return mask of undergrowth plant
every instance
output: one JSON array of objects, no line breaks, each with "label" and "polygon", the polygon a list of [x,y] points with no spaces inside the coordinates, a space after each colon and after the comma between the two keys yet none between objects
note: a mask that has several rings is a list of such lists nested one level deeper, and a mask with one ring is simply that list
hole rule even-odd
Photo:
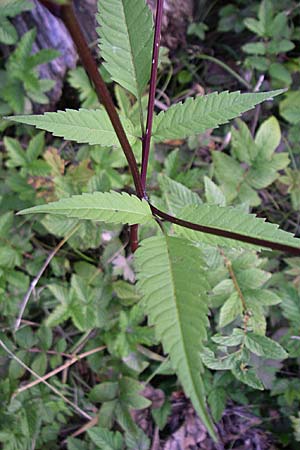
[{"label": "undergrowth plant", "polygon": [[289,24],[289,16],[293,11],[293,5],[285,10],[277,11],[277,8],[283,5],[277,4],[269,0],[262,0],[259,6],[257,18],[248,17],[244,20],[244,24],[250,31],[256,35],[258,41],[246,43],[242,48],[248,56],[245,61],[245,65],[257,70],[260,73],[268,72],[272,80],[273,86],[290,86],[292,82],[291,72],[300,70],[296,59],[293,68],[293,60],[291,59],[288,65],[284,63],[283,55],[294,49],[295,45],[294,41],[299,39],[298,33],[293,34],[294,30]]},{"label": "undergrowth plant", "polygon": [[24,11],[31,10],[33,6],[28,0],[2,0],[1,4],[0,15],[0,42],[7,45],[11,45],[16,43],[18,38],[17,32],[14,26],[9,20]]},{"label": "undergrowth plant", "polygon": [[[266,336],[265,309],[280,302],[280,297],[267,284],[271,274],[264,267],[264,261],[256,252],[269,249],[300,255],[300,241],[277,226],[249,213],[246,205],[234,207],[226,206],[228,198],[209,178],[204,179],[206,202],[185,186],[162,173],[158,178],[163,198],[158,200],[147,186],[148,162],[154,145],[170,140],[187,138],[226,123],[259,104],[281,94],[282,90],[260,93],[220,92],[188,99],[156,114],[154,106],[163,6],[163,0],[158,0],[154,27],[151,13],[144,0],[98,0],[99,46],[105,68],[118,86],[118,111],[86,43],[69,2],[62,5],[43,2],[63,19],[75,42],[84,67],[93,83],[101,105],[94,110],[84,108],[43,114],[8,117],[11,121],[31,125],[65,139],[92,146],[94,158],[108,158],[106,180],[95,178],[86,193],[63,197],[57,192],[59,200],[25,209],[18,214],[46,214],[47,229],[56,229],[57,234],[69,236],[84,221],[87,228],[93,222],[111,224],[128,224],[130,228],[130,243],[138,280],[137,284],[115,285],[120,297],[125,302],[134,297],[134,308],[128,313],[123,312],[106,334],[106,345],[111,352],[123,357],[136,345],[135,334],[140,337],[136,341],[149,346],[159,341],[170,358],[170,371],[174,370],[186,394],[190,398],[197,413],[214,439],[218,438],[213,421],[219,419],[226,400],[225,387],[214,379],[208,383],[204,378],[204,365],[214,370],[227,370],[233,378],[257,389],[265,388],[253,362],[253,355],[262,361],[266,359],[283,360],[289,355],[280,344]],[[277,171],[286,166],[286,158],[274,153],[280,132],[276,119],[271,118],[261,126],[254,140],[241,120],[234,132],[233,157],[248,163],[248,170],[239,169],[239,183],[249,192],[245,199],[255,206],[258,202],[255,189],[266,186],[278,177]],[[78,266],[78,273],[72,274],[70,286],[50,285],[50,291],[58,302],[46,322],[50,326],[71,318],[78,330],[85,331],[109,321],[111,315],[105,315],[106,298],[102,291],[103,315],[97,309],[99,290],[97,271],[87,271]],[[141,391],[140,383],[120,373],[113,381],[91,392],[91,397],[104,404],[102,411],[111,416],[114,408],[121,424],[129,420],[124,414],[124,403],[135,409],[148,407],[148,401],[137,394]],[[45,170],[53,170],[56,177],[60,178],[59,155],[48,154],[48,169],[36,161],[40,153],[37,143],[30,143],[32,150],[25,156],[16,142],[8,138],[9,165],[13,168],[22,166],[24,171]],[[126,190],[104,192],[103,187],[109,183],[111,161],[106,155],[120,150],[124,152],[134,183],[134,191],[128,182]],[[209,311],[220,307],[217,334],[210,328]],[[217,178],[223,180],[225,163],[219,153],[215,161]],[[121,435],[117,432],[109,435],[112,448],[122,448]],[[82,95],[87,107],[96,103],[88,88],[87,95]],[[92,428],[89,435],[94,442],[105,442],[103,432],[98,438]],[[151,328],[145,330],[139,325],[146,315]],[[258,173],[272,164],[272,172]],[[130,339],[126,333],[128,327],[135,331]],[[228,175],[233,179],[237,174],[231,168]],[[90,168],[82,164],[81,175]],[[231,191],[238,192],[238,187],[234,184]],[[42,133],[34,139],[44,139]],[[65,183],[62,191],[69,192]],[[91,239],[86,231],[84,239]],[[206,396],[213,418],[208,410]],[[218,385],[216,393],[211,387]]]},{"label": "undergrowth plant", "polygon": [[[22,36],[15,49],[10,55],[6,62],[3,70],[0,70],[0,113],[3,115],[11,113],[20,114],[26,111],[32,111],[32,102],[45,105],[48,101],[46,94],[56,83],[50,79],[41,79],[38,72],[38,66],[46,63],[54,59],[59,56],[59,52],[53,49],[44,49],[32,54],[32,49],[36,36],[36,29],[31,29]],[[2,129],[2,122],[0,126]]]}]

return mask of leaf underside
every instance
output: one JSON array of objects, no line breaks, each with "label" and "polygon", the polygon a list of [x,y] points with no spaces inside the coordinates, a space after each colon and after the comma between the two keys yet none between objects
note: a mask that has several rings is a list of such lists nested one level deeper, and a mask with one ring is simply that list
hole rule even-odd
[{"label": "leaf underside", "polygon": [[141,200],[137,197],[126,193],[108,192],[104,193],[100,192],[95,192],[90,194],[77,195],[54,202],[29,208],[18,213],[22,215],[26,214],[43,213],[62,215],[70,218],[79,219],[86,219],[111,223],[143,224],[152,220],[152,216],[150,208],[148,204],[145,200]]},{"label": "leaf underside", "polygon": [[[238,209],[222,207],[215,205],[202,204],[204,205],[189,205],[181,211],[180,218],[196,224],[214,228],[218,230],[224,230],[240,234],[240,235],[252,237],[297,248],[300,248],[300,239],[296,238],[291,234],[280,229],[277,224],[265,222],[265,219],[259,218],[252,214],[248,214],[244,213]],[[195,242],[205,243],[211,245],[217,245],[235,248],[251,248],[256,250],[260,250],[260,247],[235,240],[196,231],[182,227],[176,226],[176,232],[186,238]]]},{"label": "leaf underside", "polygon": [[[200,353],[203,348],[202,341],[206,339],[206,328],[208,324],[208,311],[206,293],[208,288],[205,274],[203,268],[203,263],[199,249],[192,246],[186,240],[175,237],[160,236],[145,239],[135,254],[138,273],[138,288],[143,295],[142,303],[151,325],[155,326],[157,337],[162,341],[165,352],[169,353],[172,364],[184,388],[186,395],[190,397],[197,412],[212,436],[215,436],[214,428],[206,408],[204,386],[200,375],[202,368]],[[191,271],[192,266],[195,270]]]},{"label": "leaf underside", "polygon": [[[119,146],[119,142],[109,118],[104,108],[94,110],[81,109],[77,110],[66,109],[66,111],[50,112],[40,115],[27,115],[7,117],[8,120],[34,126],[37,128],[50,132],[55,136],[62,137],[67,140],[75,141],[78,143],[86,143],[92,145],[98,144],[104,146]],[[135,142],[136,138],[133,134],[133,127],[131,123],[128,119],[122,118],[122,122],[127,134],[129,140],[131,144]]]},{"label": "leaf underside", "polygon": [[244,112],[251,109],[256,105],[264,101],[282,93],[284,90],[277,90],[263,93],[249,94],[242,94],[239,92],[231,92],[226,91],[219,93],[216,92],[205,96],[199,96],[194,99],[190,98],[183,103],[179,103],[169,108],[166,112],[162,111],[155,117],[153,125],[153,138],[156,143],[164,140],[189,137],[188,136],[201,133],[208,129],[215,128],[222,124],[226,123],[231,119],[238,117]]},{"label": "leaf underside", "polygon": [[140,99],[142,94],[146,87],[150,77],[153,36],[153,24],[151,11],[144,0],[98,0],[98,7],[99,13],[97,17],[100,27],[98,31],[100,38],[100,52],[105,61],[104,66],[114,80],[138,98]]}]

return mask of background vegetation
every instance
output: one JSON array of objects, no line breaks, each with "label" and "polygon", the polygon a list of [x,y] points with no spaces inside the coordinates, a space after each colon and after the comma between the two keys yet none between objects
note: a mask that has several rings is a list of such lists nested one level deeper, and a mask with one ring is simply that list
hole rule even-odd
[{"label": "background vegetation", "polygon": [[[125,158],[120,150],[70,143],[31,128],[1,120],[0,255],[0,376],[0,440],[4,450],[53,449],[66,448],[70,450],[175,448],[216,448],[195,416],[162,349],[140,310],[127,228],[49,216],[16,216],[14,212],[35,205],[86,192],[129,189],[131,180]],[[155,205],[176,214],[191,196],[194,202],[237,206],[243,211],[251,210],[299,236],[300,178],[300,108],[299,3],[290,0],[253,2],[239,0],[232,2],[199,2],[195,17],[187,29],[186,47],[173,50],[162,48],[156,102],[157,112],[189,96],[223,90],[253,92],[287,88],[286,94],[255,108],[233,123],[185,140],[175,139],[156,146],[150,164],[150,193]],[[206,257],[210,272],[210,334],[213,338],[203,357],[206,366],[204,378],[210,409],[223,437],[223,448],[298,448],[300,439],[300,359],[300,259],[277,252],[219,251],[207,246]],[[46,108],[53,80],[40,77],[40,67],[59,56],[52,48],[32,53],[37,36],[34,28],[19,38],[13,18],[32,7],[30,2],[20,0],[5,8],[0,7],[0,40],[3,44],[0,62],[0,115],[21,114]],[[98,99],[84,70],[80,65],[66,76],[60,108],[76,107],[97,108]],[[241,345],[241,335],[233,331],[240,323],[262,335],[266,334],[282,345],[289,356],[278,346],[248,342],[245,351],[251,354],[251,366],[246,373],[228,363],[232,349]],[[102,69],[120,111],[134,123],[139,121],[139,108],[128,92],[112,83],[107,73]],[[151,227],[143,229],[146,237],[153,233]],[[140,161],[138,142],[134,151]]]}]

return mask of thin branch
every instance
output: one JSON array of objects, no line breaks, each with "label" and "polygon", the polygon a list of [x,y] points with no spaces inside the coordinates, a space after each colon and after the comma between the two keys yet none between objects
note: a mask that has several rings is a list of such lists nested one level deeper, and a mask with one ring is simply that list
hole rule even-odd
[{"label": "thin branch", "polygon": [[157,72],[159,56],[159,51],[161,35],[161,31],[164,0],[157,0],[155,28],[153,47],[152,62],[149,93],[148,108],[147,117],[146,132],[143,138],[143,149],[142,160],[141,179],[143,191],[145,192],[146,181],[150,147],[152,130],[154,111],[155,97],[157,77]]},{"label": "thin branch", "polygon": [[102,351],[106,348],[105,346],[101,346],[88,351],[81,354],[73,357],[62,365],[53,370],[42,377],[40,377],[34,381],[31,382],[25,385],[18,389],[17,390],[15,394],[16,395],[26,390],[31,388],[53,376],[79,361],[95,353]]},{"label": "thin branch", "polygon": [[76,46],[82,63],[89,76],[94,84],[97,96],[99,100],[104,106],[110,119],[125,155],[131,172],[138,197],[143,198],[144,194],[138,167],[135,157],[120,119],[108,89],[100,74],[96,63],[84,36],[71,4],[61,6],[61,17],[69,32]]},{"label": "thin branch", "polygon": [[262,239],[249,236],[242,235],[238,233],[212,227],[196,224],[170,215],[158,209],[150,204],[151,209],[153,214],[167,221],[180,226],[197,231],[222,237],[232,239],[239,241],[244,242],[273,250],[281,251],[287,253],[293,254],[295,256],[300,256],[300,248],[293,247],[288,245],[278,243]]},{"label": "thin branch", "polygon": [[14,331],[17,331],[19,329],[22,319],[25,310],[32,293],[33,292],[41,277],[52,260],[57,253],[73,234],[77,231],[81,224],[77,224],[68,234],[54,249],[48,256],[45,262],[36,276],[31,283],[29,288],[24,297],[20,306],[19,314],[16,320],[14,327]]},{"label": "thin branch", "polygon": [[61,393],[61,392],[46,381],[29,367],[21,360],[6,346],[4,342],[0,339],[0,345],[11,357],[13,359],[17,362],[25,369],[29,372],[40,382],[44,384],[64,401],[70,405],[75,411],[85,418],[92,421],[92,417],[71,401]]},{"label": "thin branch", "polygon": [[139,241],[138,236],[138,225],[136,224],[131,226],[130,227],[130,242],[131,252],[133,253],[137,250]]},{"label": "thin branch", "polygon": [[226,268],[227,268],[229,274],[234,286],[235,290],[236,290],[239,297],[242,305],[243,311],[245,314],[247,311],[247,307],[245,299],[237,280],[235,273],[232,266],[232,262],[227,258],[223,250],[220,251],[220,252],[224,260]]}]

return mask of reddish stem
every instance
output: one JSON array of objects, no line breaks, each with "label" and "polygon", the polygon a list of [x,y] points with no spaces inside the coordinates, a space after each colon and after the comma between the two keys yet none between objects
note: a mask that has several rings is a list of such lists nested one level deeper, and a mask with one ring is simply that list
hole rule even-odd
[{"label": "reddish stem", "polygon": [[139,171],[136,160],[119,117],[112,99],[107,87],[100,74],[98,68],[83,34],[73,9],[72,5],[68,4],[61,7],[61,16],[76,46],[83,65],[94,84],[97,95],[100,101],[104,106],[108,114],[120,143],[128,162],[133,178],[136,190],[137,196],[143,199],[144,195],[144,190],[142,186]]},{"label": "reddish stem", "polygon": [[131,252],[133,253],[137,250],[139,242],[138,237],[138,225],[136,224],[131,226],[130,227],[130,244]]},{"label": "reddish stem", "polygon": [[[147,121],[147,129],[143,141],[142,181],[135,158],[109,92],[99,72],[72,8],[70,4],[62,6],[57,11],[61,16],[71,35],[77,47],[79,55],[86,70],[95,85],[96,92],[99,99],[105,107],[119,140],[129,165],[133,178],[137,194],[141,198],[145,198],[145,188],[150,146],[153,118],[159,48],[161,29],[161,23],[163,8],[163,0],[158,0],[157,7],[153,53],[153,61],[151,74]],[[204,226],[176,218],[150,205],[153,215],[178,225],[201,232],[232,239],[264,247],[289,253],[295,255],[300,256],[300,249],[285,245],[257,238],[241,235],[237,233],[211,227]],[[133,225],[130,232],[131,240],[131,248],[134,252],[138,245],[138,225]],[[50,2],[46,0],[40,0],[41,3],[50,8]]]},{"label": "reddish stem", "polygon": [[153,121],[154,111],[155,95],[156,91],[157,75],[158,62],[159,58],[159,53],[161,34],[162,19],[163,13],[163,8],[164,0],[157,0],[155,27],[153,47],[152,62],[150,82],[149,96],[148,105],[147,120],[145,137],[143,135],[143,150],[142,157],[141,180],[142,185],[144,193],[145,194],[147,172],[149,157],[151,138]]},{"label": "reddish stem", "polygon": [[296,248],[291,246],[249,236],[241,235],[241,234],[225,230],[208,226],[197,224],[172,216],[158,209],[152,205],[150,205],[153,215],[163,219],[174,224],[197,231],[239,241],[248,243],[267,248],[292,254],[296,256],[300,256],[300,248]]}]

